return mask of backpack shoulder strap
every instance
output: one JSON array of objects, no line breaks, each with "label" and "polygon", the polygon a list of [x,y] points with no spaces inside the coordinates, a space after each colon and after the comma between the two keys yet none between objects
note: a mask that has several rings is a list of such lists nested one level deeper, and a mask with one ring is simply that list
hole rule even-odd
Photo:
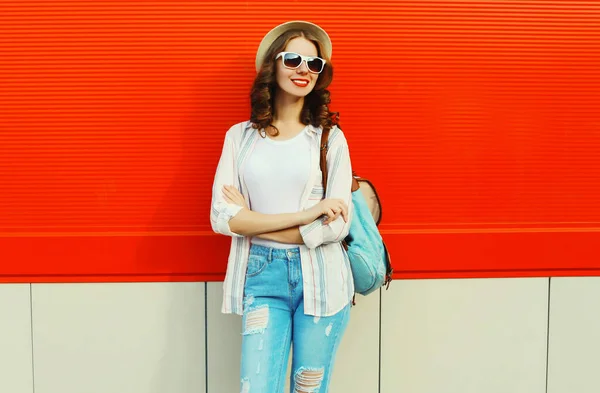
[{"label": "backpack shoulder strap", "polygon": [[322,180],[324,192],[323,193],[324,197],[326,195],[327,183],[327,160],[328,144],[329,134],[330,130],[324,130],[321,137],[320,154],[320,167],[322,174]]},{"label": "backpack shoulder strap", "polygon": [[[320,151],[320,167],[322,174],[322,180],[324,191],[323,195],[326,196],[327,182],[327,177],[328,173],[327,168],[327,163],[328,143],[330,130],[324,130],[322,134],[321,140]],[[352,183],[351,190],[353,192],[359,189],[360,185],[353,173]]]}]

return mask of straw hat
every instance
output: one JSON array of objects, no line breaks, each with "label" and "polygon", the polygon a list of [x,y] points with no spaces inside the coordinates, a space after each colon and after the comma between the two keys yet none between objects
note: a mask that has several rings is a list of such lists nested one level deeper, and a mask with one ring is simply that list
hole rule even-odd
[{"label": "straw hat", "polygon": [[255,64],[257,73],[260,70],[266,53],[273,42],[282,34],[290,30],[303,30],[313,34],[322,45],[324,51],[323,56],[329,59],[331,58],[332,48],[332,44],[330,38],[324,29],[313,23],[305,21],[289,21],[275,27],[264,36],[257,50]]}]

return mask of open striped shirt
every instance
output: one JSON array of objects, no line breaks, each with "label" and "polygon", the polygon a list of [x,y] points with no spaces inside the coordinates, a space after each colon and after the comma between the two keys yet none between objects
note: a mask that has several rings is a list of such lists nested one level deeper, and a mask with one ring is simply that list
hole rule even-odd
[{"label": "open striped shirt", "polygon": [[[304,314],[322,317],[333,315],[345,307],[352,299],[354,292],[353,280],[348,257],[341,243],[348,233],[353,212],[351,194],[352,172],[348,146],[343,132],[337,127],[333,127],[330,133],[327,159],[328,165],[328,183],[325,197],[345,200],[350,218],[346,224],[341,216],[330,224],[324,225],[321,218],[300,227],[300,233],[305,244],[300,246],[304,294]],[[241,176],[246,161],[260,136],[257,130],[253,129],[249,121],[233,125],[226,134],[213,185],[210,217],[212,229],[217,233],[232,237],[223,292],[222,312],[243,315],[243,304],[245,277],[251,238],[234,233],[230,230],[229,221],[243,208],[225,201],[222,189],[224,185],[235,185],[248,203],[248,191]],[[308,126],[308,132],[311,137],[311,166],[309,179],[302,195],[302,209],[307,209],[317,204],[323,197],[322,176],[319,163],[322,127]]]}]

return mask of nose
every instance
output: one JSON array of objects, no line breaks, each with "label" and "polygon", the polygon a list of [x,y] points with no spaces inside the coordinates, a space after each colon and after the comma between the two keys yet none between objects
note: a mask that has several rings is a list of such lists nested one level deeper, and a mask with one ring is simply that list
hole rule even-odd
[{"label": "nose", "polygon": [[307,65],[305,61],[302,61],[300,65],[297,69],[297,73],[305,74],[309,72]]}]

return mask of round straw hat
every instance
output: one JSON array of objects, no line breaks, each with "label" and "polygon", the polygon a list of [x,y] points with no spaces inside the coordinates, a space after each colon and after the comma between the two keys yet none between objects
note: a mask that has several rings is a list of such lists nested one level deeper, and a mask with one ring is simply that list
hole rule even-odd
[{"label": "round straw hat", "polygon": [[260,69],[264,60],[264,56],[271,45],[280,35],[290,30],[303,30],[313,34],[322,45],[324,52],[322,55],[328,59],[331,59],[332,48],[332,44],[329,36],[324,29],[313,23],[305,21],[289,21],[275,27],[264,36],[257,50],[255,64],[257,73]]}]

